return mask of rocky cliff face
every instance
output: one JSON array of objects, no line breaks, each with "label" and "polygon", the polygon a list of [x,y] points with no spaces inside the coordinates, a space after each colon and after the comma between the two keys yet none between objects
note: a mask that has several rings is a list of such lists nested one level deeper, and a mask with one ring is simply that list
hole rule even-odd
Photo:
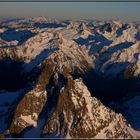
[{"label": "rocky cliff face", "polygon": [[68,79],[67,85],[61,89],[59,95],[57,104],[56,108],[51,117],[47,121],[43,132],[47,134],[47,135],[51,135],[55,137],[84,138],[131,138],[132,136],[129,132],[128,130],[129,126],[128,124],[121,114],[117,114],[113,111],[103,105],[99,100],[94,97],[91,97],[91,95],[87,88],[82,81],[82,79],[77,79],[73,80],[72,77],[67,77]]},{"label": "rocky cliff face", "polygon": [[[53,108],[53,112],[50,115],[46,114],[46,121],[42,130],[43,137],[47,137],[50,136],[54,137],[73,138],[129,138],[133,137],[129,131],[130,126],[120,113],[118,114],[103,105],[100,100],[96,99],[95,97],[91,97],[91,94],[83,82],[81,78],[74,80],[68,69],[64,67],[62,72],[56,70],[53,63],[47,63],[46,61],[46,65],[43,70],[37,81],[36,85],[30,92],[26,93],[22,100],[19,103],[15,111],[9,130],[5,131],[4,136],[11,135],[13,136],[18,134],[19,136],[25,130],[31,126],[34,127],[38,127],[38,122],[39,116],[45,106]],[[56,106],[53,103],[55,100]],[[56,100],[52,99],[56,97]],[[51,109],[48,110],[52,111]]]},{"label": "rocky cliff face", "polygon": [[12,133],[19,134],[26,128],[30,126],[32,126],[37,127],[37,123],[38,117],[42,110],[47,100],[47,97],[46,86],[48,83],[50,78],[53,71],[54,66],[49,64],[46,64],[46,66],[43,70],[40,76],[39,77],[36,85],[30,92],[26,93],[22,100],[19,103],[15,111],[13,119],[9,130],[11,134]]}]

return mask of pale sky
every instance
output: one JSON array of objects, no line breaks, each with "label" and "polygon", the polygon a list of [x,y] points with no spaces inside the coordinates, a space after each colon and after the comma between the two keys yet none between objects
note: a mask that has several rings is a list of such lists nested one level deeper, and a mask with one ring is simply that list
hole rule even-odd
[{"label": "pale sky", "polygon": [[44,2],[0,2],[0,17],[29,17],[44,16],[48,18],[68,19],[82,19],[86,18],[91,19],[99,19],[103,20],[110,19],[119,19],[132,21],[136,21],[136,20],[140,21],[140,2],[92,2]]}]

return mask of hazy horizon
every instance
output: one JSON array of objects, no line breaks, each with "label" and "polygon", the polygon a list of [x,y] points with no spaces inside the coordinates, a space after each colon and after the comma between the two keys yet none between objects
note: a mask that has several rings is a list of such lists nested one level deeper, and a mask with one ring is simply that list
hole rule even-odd
[{"label": "hazy horizon", "polygon": [[140,21],[140,15],[139,17],[140,9],[140,3],[136,2],[129,3],[125,2],[76,2],[43,2],[39,3],[33,2],[1,2],[0,5],[0,18],[25,18],[43,16],[47,18],[66,19],[92,19],[105,20],[109,20],[118,19],[126,21]]}]

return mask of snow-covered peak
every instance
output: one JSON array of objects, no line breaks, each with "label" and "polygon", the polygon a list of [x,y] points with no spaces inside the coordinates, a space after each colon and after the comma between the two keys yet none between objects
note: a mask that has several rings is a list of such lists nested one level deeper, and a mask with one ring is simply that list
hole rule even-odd
[{"label": "snow-covered peak", "polygon": [[31,18],[29,19],[35,22],[47,22],[47,21],[46,17],[42,16],[38,16],[38,17]]},{"label": "snow-covered peak", "polygon": [[55,137],[59,137],[80,138],[131,138],[132,136],[128,130],[129,126],[123,117],[119,114],[117,114],[111,110],[107,108],[98,100],[94,97],[91,97],[91,95],[87,88],[84,84],[81,79],[72,80],[71,78],[68,78],[68,81],[67,86],[62,88],[59,94],[59,98],[58,101],[57,106],[51,117],[47,122],[44,129],[44,133],[47,135],[52,135]]},{"label": "snow-covered peak", "polygon": [[[22,47],[24,55],[21,57],[24,57],[25,62],[29,63],[29,61],[30,63],[32,59],[34,59],[42,53],[47,49],[48,49],[48,51],[47,51],[48,53],[51,52],[51,50],[49,51],[49,49],[51,49],[49,45],[48,47],[48,43],[50,39],[51,39],[53,35],[49,32],[45,31],[41,33],[40,33],[33,37],[27,40]],[[44,54],[47,58],[47,53],[46,54]]]},{"label": "snow-covered peak", "polygon": [[117,19],[119,20],[113,20],[112,22],[120,27],[122,26],[123,22],[124,21]]},{"label": "snow-covered peak", "polygon": [[57,42],[58,42],[57,45],[59,49],[57,50],[48,57],[48,60],[50,60],[54,62],[59,70],[61,71],[64,68],[62,67],[66,67],[72,72],[76,71],[74,70],[81,72],[83,72],[92,67],[92,59],[87,55],[89,54],[80,47],[82,46],[77,46],[79,45],[74,42],[75,41],[64,39],[66,38],[60,38],[62,39],[58,39]]},{"label": "snow-covered peak", "polygon": [[[138,42],[134,44],[127,48],[122,49],[115,52],[111,54],[110,55],[108,60],[107,58],[107,61],[103,63],[102,68],[101,66],[101,71],[105,73],[104,74],[107,76],[110,75],[114,76],[112,78],[116,76],[116,75],[124,70],[125,70],[126,67],[130,64],[137,64],[137,72],[135,73],[138,73],[133,75],[137,75],[139,72],[139,54],[140,46],[140,42]],[[119,63],[117,64],[121,63],[120,64],[122,63],[122,65],[118,66],[117,69],[115,68],[113,64],[117,63],[115,64]],[[123,64],[124,62],[124,66]],[[109,66],[109,70],[108,68]],[[136,72],[136,69],[135,70]]]}]

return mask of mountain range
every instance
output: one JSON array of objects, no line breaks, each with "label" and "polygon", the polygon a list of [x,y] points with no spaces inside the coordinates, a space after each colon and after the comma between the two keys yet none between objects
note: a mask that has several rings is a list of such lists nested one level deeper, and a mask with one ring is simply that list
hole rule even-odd
[{"label": "mountain range", "polygon": [[31,18],[7,20],[1,20],[0,27],[0,137],[3,138],[98,138],[140,138],[140,77],[140,22],[126,22],[119,20],[97,21],[99,20],[65,20],[47,19],[44,17],[37,17]]}]

